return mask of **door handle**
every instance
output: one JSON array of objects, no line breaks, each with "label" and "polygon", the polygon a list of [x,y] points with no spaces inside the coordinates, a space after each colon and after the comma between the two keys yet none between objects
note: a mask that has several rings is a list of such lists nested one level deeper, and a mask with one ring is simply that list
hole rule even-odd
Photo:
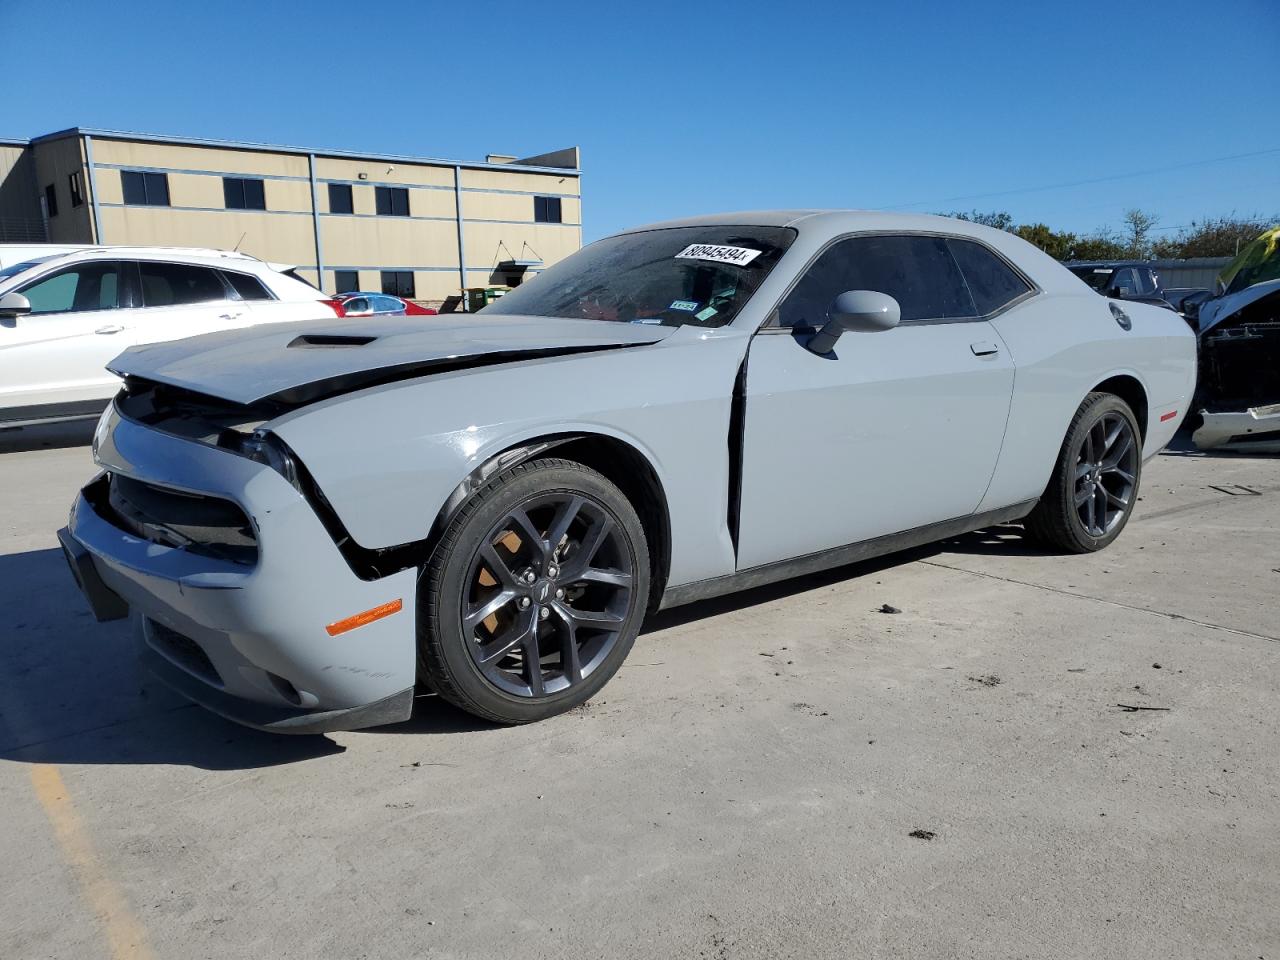
[{"label": "door handle", "polygon": [[111,324],[100,327],[95,330],[95,334],[106,335],[115,334],[123,331],[126,327],[116,324]]},{"label": "door handle", "polygon": [[972,342],[970,347],[973,354],[978,357],[987,357],[996,355],[999,351],[999,347],[997,343],[989,341]]},{"label": "door handle", "polygon": [[237,319],[243,316],[243,312],[237,312],[235,313],[226,313],[219,315],[219,319],[228,320],[232,320]]}]

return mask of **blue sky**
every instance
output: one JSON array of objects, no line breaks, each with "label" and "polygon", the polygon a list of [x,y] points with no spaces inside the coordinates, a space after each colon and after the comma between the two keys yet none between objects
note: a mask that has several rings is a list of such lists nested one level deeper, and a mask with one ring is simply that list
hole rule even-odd
[{"label": "blue sky", "polygon": [[[1165,230],[1207,215],[1280,213],[1280,103],[1273,84],[1280,41],[1280,0],[1142,3],[847,2],[517,3],[453,2],[305,3],[0,0],[0,34],[6,41],[0,136],[32,136],[74,125],[471,160],[492,152],[528,155],[577,143],[583,148],[585,238],[641,222],[710,211],[790,206],[1008,210],[1018,219],[1083,232],[1118,223],[1129,206],[1157,213]],[[1163,171],[1090,184],[1061,186],[1140,171]]]}]

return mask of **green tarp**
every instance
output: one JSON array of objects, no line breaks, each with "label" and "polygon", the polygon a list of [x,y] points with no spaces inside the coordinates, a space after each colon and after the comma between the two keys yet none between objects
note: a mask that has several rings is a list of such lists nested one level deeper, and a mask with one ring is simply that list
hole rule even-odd
[{"label": "green tarp", "polygon": [[1280,226],[1266,231],[1244,248],[1236,258],[1224,268],[1218,280],[1225,292],[1232,293],[1257,283],[1280,278]]}]

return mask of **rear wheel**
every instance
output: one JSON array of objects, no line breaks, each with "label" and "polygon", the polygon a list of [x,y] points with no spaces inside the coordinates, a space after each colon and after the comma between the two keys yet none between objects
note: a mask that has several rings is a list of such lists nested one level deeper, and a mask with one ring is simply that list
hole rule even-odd
[{"label": "rear wheel", "polygon": [[1127,403],[1110,393],[1090,393],[1073,418],[1045,493],[1025,522],[1026,531],[1035,539],[1051,547],[1074,553],[1096,552],[1111,543],[1126,525],[1136,502],[1141,476],[1141,437],[1136,418]]},{"label": "rear wheel", "polygon": [[446,699],[477,715],[503,723],[523,723],[554,715],[587,701],[614,675],[631,648],[648,604],[649,558],[642,525],[627,498],[602,475],[570,460],[540,460],[505,471],[472,496],[447,529],[427,568],[420,595],[420,663],[428,683]]}]

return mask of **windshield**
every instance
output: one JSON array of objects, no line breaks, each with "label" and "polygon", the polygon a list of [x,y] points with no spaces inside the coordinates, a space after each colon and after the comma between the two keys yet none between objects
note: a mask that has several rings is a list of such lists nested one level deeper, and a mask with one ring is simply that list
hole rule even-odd
[{"label": "windshield", "polygon": [[48,260],[53,259],[52,257],[43,257],[12,264],[6,267],[0,268],[0,284],[12,277],[24,272]]},{"label": "windshield", "polygon": [[1104,292],[1110,285],[1111,279],[1115,272],[1113,268],[1093,267],[1072,267],[1070,271],[1095,290]]},{"label": "windshield", "polygon": [[794,239],[795,231],[788,228],[748,226],[704,226],[660,229],[614,236],[591,244],[484,307],[486,314],[513,314],[667,325],[722,326],[739,312]]}]

